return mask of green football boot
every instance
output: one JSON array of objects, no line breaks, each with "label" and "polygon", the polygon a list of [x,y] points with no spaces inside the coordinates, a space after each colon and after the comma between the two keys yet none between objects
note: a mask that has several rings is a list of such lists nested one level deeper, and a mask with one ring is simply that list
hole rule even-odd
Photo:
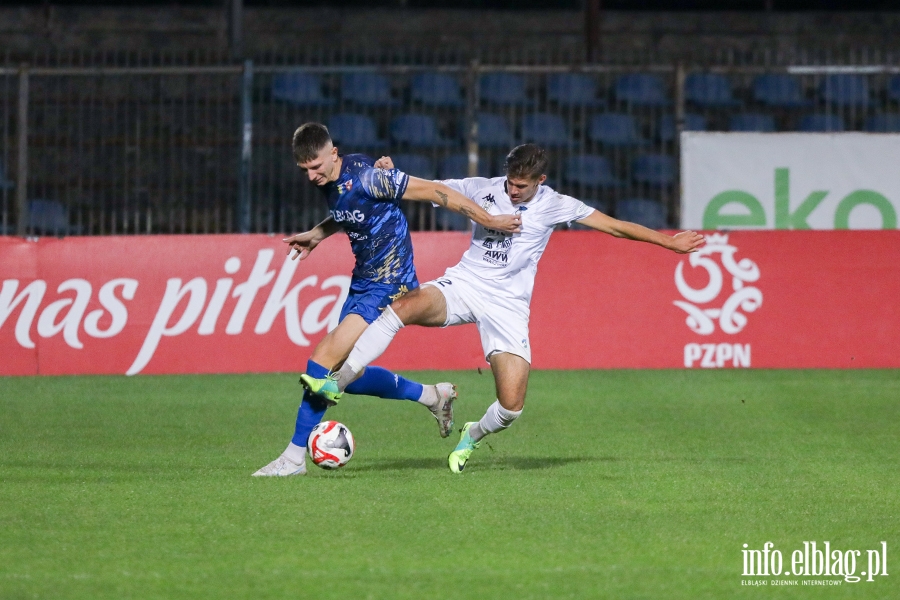
[{"label": "green football boot", "polygon": [[462,472],[472,452],[480,446],[480,442],[475,442],[469,435],[469,431],[471,427],[476,422],[467,422],[462,429],[460,440],[455,449],[449,456],[449,466],[451,471],[455,473]]},{"label": "green football boot", "polygon": [[303,373],[300,378],[300,382],[303,387],[310,392],[326,400],[330,406],[336,405],[340,400],[343,394],[338,388],[335,375],[329,374],[324,379],[317,379]]}]

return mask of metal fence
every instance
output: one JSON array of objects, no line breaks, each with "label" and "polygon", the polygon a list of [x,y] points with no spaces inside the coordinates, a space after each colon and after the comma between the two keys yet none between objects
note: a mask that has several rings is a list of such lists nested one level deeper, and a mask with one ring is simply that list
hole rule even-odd
[{"label": "metal fence", "polygon": [[[533,140],[550,150],[549,184],[618,217],[661,228],[679,221],[678,139],[681,129],[724,131],[900,131],[900,67],[889,65],[796,66],[575,65],[479,64],[356,64],[348,58],[341,64],[263,64],[184,66],[24,66],[0,69],[0,233],[30,235],[257,232],[287,232],[307,229],[326,216],[325,205],[291,159],[290,139],[298,124],[313,120],[328,124],[341,151],[391,155],[398,167],[422,178],[501,175],[504,155],[515,144]],[[415,202],[405,206],[414,230],[463,229],[467,224],[452,214]]]}]

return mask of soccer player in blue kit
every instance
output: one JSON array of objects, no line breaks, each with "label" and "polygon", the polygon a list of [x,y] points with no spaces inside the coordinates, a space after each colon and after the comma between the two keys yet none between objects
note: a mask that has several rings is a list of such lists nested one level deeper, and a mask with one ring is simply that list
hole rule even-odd
[{"label": "soccer player in blue kit", "polygon": [[[331,215],[311,230],[285,239],[294,258],[304,259],[326,238],[342,229],[347,232],[356,260],[348,296],[342,308],[339,325],[318,344],[307,363],[306,374],[321,378],[341,366],[359,337],[390,303],[418,286],[413,260],[413,250],[407,222],[400,207],[400,199],[430,202],[460,213],[488,228],[509,233],[520,231],[521,219],[518,215],[492,215],[464,195],[440,183],[412,177],[396,169],[375,169],[372,158],[359,154],[340,155],[325,125],[307,122],[294,132],[292,145],[295,162],[322,191]],[[370,366],[345,390],[349,393],[415,401],[427,407],[437,420],[441,436],[448,437],[452,426],[452,402],[457,397],[453,384],[422,385],[379,367]],[[298,411],[294,434],[289,445],[279,457],[253,474],[257,476],[285,476],[306,474],[306,443],[312,428],[321,421],[330,402],[306,390]]]}]

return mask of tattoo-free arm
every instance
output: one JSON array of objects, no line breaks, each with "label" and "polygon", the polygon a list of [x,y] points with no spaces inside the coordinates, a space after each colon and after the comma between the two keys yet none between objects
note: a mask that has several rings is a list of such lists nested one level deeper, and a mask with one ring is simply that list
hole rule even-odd
[{"label": "tattoo-free arm", "polygon": [[635,223],[615,219],[599,211],[595,210],[586,217],[577,222],[602,232],[621,238],[652,243],[679,253],[688,253],[696,251],[705,241],[702,235],[692,231],[684,231],[672,236],[654,230]]},{"label": "tattoo-free arm", "polygon": [[299,258],[303,260],[319,243],[342,228],[329,216],[309,231],[293,235],[282,240],[289,245],[288,254],[292,252],[297,252],[292,256],[292,260]]}]

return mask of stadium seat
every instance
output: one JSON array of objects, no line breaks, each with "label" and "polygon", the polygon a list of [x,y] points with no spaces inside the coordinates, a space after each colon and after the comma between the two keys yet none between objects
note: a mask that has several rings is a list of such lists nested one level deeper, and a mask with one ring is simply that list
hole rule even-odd
[{"label": "stadium seat", "polygon": [[666,208],[658,201],[642,198],[622,199],[616,203],[616,217],[621,220],[633,222],[652,229],[662,229],[668,226],[667,221]]},{"label": "stadium seat", "polygon": [[845,127],[843,119],[840,115],[826,114],[811,114],[803,117],[799,124],[799,130],[805,132],[837,132],[844,131]]},{"label": "stadium seat", "polygon": [[60,201],[42,199],[28,200],[28,212],[27,227],[36,234],[43,235],[68,235],[72,230],[69,224],[67,208]]},{"label": "stadium seat", "polygon": [[869,132],[886,133],[896,133],[900,132],[900,114],[883,114],[871,116],[866,120],[864,129]]},{"label": "stadium seat", "polygon": [[[666,114],[660,118],[659,127],[659,139],[663,142],[670,142],[674,140],[676,136],[675,120],[674,115]],[[683,131],[706,131],[707,127],[706,117],[702,115],[694,113],[686,113],[684,116],[684,122]]]},{"label": "stadium seat", "polygon": [[742,103],[733,97],[731,83],[727,76],[715,73],[692,73],[685,78],[685,99],[699,106],[708,107],[725,107],[736,106]]},{"label": "stadium seat", "polygon": [[887,93],[888,98],[896,102],[900,102],[900,75],[895,75],[889,79],[886,87]]},{"label": "stadium seat", "polygon": [[534,103],[527,97],[527,87],[525,78],[519,74],[499,72],[486,74],[481,77],[479,87],[481,100],[488,103],[500,105],[514,105],[529,106]]},{"label": "stadium seat", "polygon": [[389,126],[391,138],[398,143],[413,146],[447,146],[450,142],[441,137],[435,119],[428,115],[416,114],[400,115],[392,119]]},{"label": "stadium seat", "polygon": [[637,122],[632,115],[620,113],[607,113],[595,115],[591,118],[589,126],[589,138],[595,142],[611,146],[629,146],[646,144],[647,140],[643,139],[638,130]]},{"label": "stadium seat", "polygon": [[285,72],[273,75],[271,93],[273,99],[296,105],[311,106],[325,106],[333,104],[334,100],[323,96],[321,79],[318,75],[301,71]]},{"label": "stadium seat", "polygon": [[776,129],[774,116],[760,113],[743,113],[730,116],[729,123],[729,130],[737,132],[774,132]]},{"label": "stadium seat", "polygon": [[386,141],[378,138],[376,122],[366,115],[347,113],[341,113],[328,118],[327,124],[332,138],[338,146],[346,146],[346,149],[352,151],[357,148],[380,148],[386,146]]},{"label": "stadium seat", "polygon": [[563,170],[564,180],[568,183],[590,187],[602,188],[615,187],[623,185],[622,181],[615,177],[608,159],[603,156],[594,154],[572,155],[565,160]]},{"label": "stadium seat", "polygon": [[553,102],[561,106],[572,106],[601,107],[606,103],[597,98],[597,83],[594,77],[588,75],[576,73],[558,73],[548,75],[546,92],[548,101]]},{"label": "stadium seat", "polygon": [[344,100],[360,105],[371,106],[395,106],[399,104],[392,96],[390,82],[385,76],[374,72],[357,72],[344,74],[341,79],[341,95]]},{"label": "stadium seat", "polygon": [[521,125],[521,138],[524,144],[530,142],[546,146],[564,146],[572,144],[564,121],[560,115],[545,113],[533,113],[522,116]]},{"label": "stadium seat", "polygon": [[770,73],[758,76],[753,81],[753,96],[755,101],[773,107],[791,108],[808,106],[812,104],[809,100],[805,99],[798,79],[791,75]]},{"label": "stadium seat", "polygon": [[[478,113],[477,117],[478,129],[478,141],[480,146],[491,147],[497,146],[507,148],[511,147],[514,143],[514,137],[512,132],[505,117],[496,114],[486,113]],[[465,138],[465,126],[463,123],[463,138]]]},{"label": "stadium seat", "polygon": [[[439,179],[459,179],[469,177],[468,171],[469,165],[467,153],[456,153],[447,156],[440,162],[439,169]],[[492,177],[491,167],[488,160],[479,156],[478,171],[478,176],[488,178]]]},{"label": "stadium seat", "polygon": [[429,158],[421,155],[413,154],[397,154],[391,157],[396,168],[412,176],[430,180],[436,180],[436,175],[433,161]]},{"label": "stadium seat", "polygon": [[667,186],[673,184],[676,178],[676,166],[674,158],[668,155],[658,154],[647,154],[635,158],[632,162],[632,177],[635,182],[655,186]]},{"label": "stadium seat", "polygon": [[410,87],[411,99],[415,102],[430,106],[453,107],[464,106],[460,84],[455,77],[444,73],[419,73],[412,78]]},{"label": "stadium seat", "polygon": [[869,89],[867,80],[861,76],[850,74],[833,74],[825,76],[820,85],[820,94],[825,103],[840,106],[869,106],[871,102],[869,95]]},{"label": "stadium seat", "polygon": [[662,107],[671,104],[666,96],[664,83],[658,76],[651,74],[636,73],[623,75],[617,78],[614,88],[614,95],[617,101],[635,106]]}]

